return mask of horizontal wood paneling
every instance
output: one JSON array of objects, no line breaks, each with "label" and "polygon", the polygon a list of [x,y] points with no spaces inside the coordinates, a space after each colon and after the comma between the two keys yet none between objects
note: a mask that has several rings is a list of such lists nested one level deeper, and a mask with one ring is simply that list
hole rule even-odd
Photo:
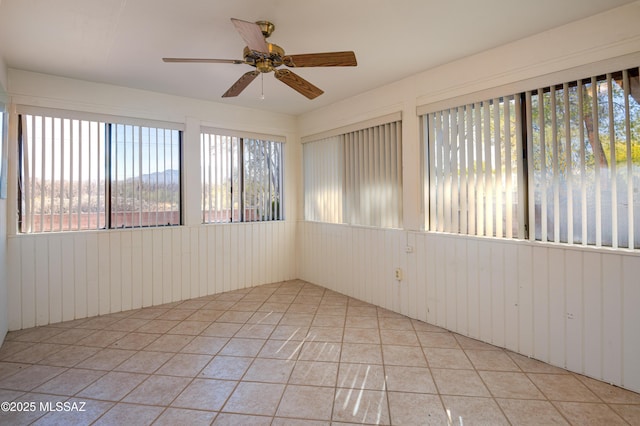
[{"label": "horizontal wood paneling", "polygon": [[295,249],[295,222],[270,222],[162,228],[13,236],[8,238],[9,316],[9,329],[14,330],[171,302],[252,286],[296,278]]},{"label": "horizontal wood paneling", "polygon": [[[640,253],[582,248],[522,241],[509,241],[431,233],[384,230],[300,221],[298,228],[300,233],[298,254],[300,261],[299,277],[305,280],[465,335],[497,345],[560,367],[640,392],[640,334],[636,331],[640,320]],[[395,267],[403,267],[405,279],[399,283],[394,278]]]}]

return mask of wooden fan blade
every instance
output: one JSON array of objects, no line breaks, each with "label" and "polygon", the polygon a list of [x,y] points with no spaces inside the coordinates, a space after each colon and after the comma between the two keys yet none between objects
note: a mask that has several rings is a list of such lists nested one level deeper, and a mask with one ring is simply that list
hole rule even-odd
[{"label": "wooden fan blade", "polygon": [[345,51],[341,52],[332,52],[308,54],[288,55],[283,58],[283,63],[290,67],[314,67],[337,66],[357,66],[355,54],[353,51]]},{"label": "wooden fan blade", "polygon": [[222,59],[200,58],[162,58],[163,61],[167,63],[221,63],[238,64],[242,64],[246,63],[242,60],[230,59]]},{"label": "wooden fan blade", "polygon": [[265,53],[269,53],[269,48],[259,25],[255,23],[231,18],[231,20],[250,50]]},{"label": "wooden fan blade", "polygon": [[237,96],[257,77],[260,73],[256,70],[245,73],[223,94],[222,98],[223,97],[233,97]]},{"label": "wooden fan blade", "polygon": [[308,98],[313,99],[320,95],[324,93],[323,91],[306,80],[294,73],[289,70],[283,69],[285,70],[275,70],[275,77],[292,88]]}]

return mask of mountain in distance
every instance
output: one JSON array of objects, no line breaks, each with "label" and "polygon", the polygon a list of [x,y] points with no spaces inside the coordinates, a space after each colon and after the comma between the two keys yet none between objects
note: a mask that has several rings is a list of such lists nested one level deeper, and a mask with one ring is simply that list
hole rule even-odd
[{"label": "mountain in distance", "polygon": [[139,177],[135,177],[127,179],[127,181],[131,181],[138,182],[140,181],[144,184],[174,185],[178,185],[180,181],[180,170],[169,169],[161,172],[156,172],[148,174],[145,174]]}]

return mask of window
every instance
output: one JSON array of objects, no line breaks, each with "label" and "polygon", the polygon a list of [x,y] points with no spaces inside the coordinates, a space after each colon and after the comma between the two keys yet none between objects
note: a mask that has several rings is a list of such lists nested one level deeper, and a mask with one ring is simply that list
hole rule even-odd
[{"label": "window", "polygon": [[303,147],[305,207],[305,220],[391,228],[400,228],[402,224],[402,168],[401,121],[395,121],[305,143]]},{"label": "window", "polygon": [[19,231],[27,233],[171,225],[180,225],[180,168],[181,132],[176,129],[117,123],[75,117],[73,113],[56,113],[25,113],[20,115],[19,130]]},{"label": "window", "polygon": [[283,187],[283,143],[281,142],[227,135],[212,130],[201,133],[202,207],[203,223],[246,222],[284,220]]},{"label": "window", "polygon": [[614,247],[640,248],[640,120],[640,86],[638,82],[638,68],[619,72],[526,92],[527,116],[527,131],[529,135],[529,150],[532,154],[530,178],[533,184],[530,205],[533,210],[530,215],[535,222],[535,240]]},{"label": "window", "polygon": [[504,237],[508,238],[525,236],[521,221],[522,210],[518,181],[518,171],[522,169],[521,162],[522,139],[517,127],[516,119],[520,112],[519,97],[512,96],[499,99],[494,99],[428,114],[423,117],[423,125],[429,141],[427,153],[428,172],[426,185],[429,189],[426,201],[428,214],[428,229],[434,231],[459,233],[472,235]]},{"label": "window", "polygon": [[510,96],[423,115],[427,172],[426,222],[428,230],[492,236],[526,238],[563,243],[640,249],[640,87],[638,67],[627,70],[542,88]]}]

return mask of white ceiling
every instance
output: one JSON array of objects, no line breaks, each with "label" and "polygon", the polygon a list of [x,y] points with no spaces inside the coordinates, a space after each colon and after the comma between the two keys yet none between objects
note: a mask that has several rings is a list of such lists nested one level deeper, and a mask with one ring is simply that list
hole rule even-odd
[{"label": "white ceiling", "polygon": [[[634,1],[628,0],[324,0],[31,0],[0,0],[0,52],[7,67],[129,87],[297,115],[398,80],[444,63],[547,30]],[[252,69],[248,65],[218,64],[168,64],[161,61],[161,57],[203,57],[242,60],[243,41],[230,21],[232,17],[248,21],[269,20],[277,27],[269,41],[280,45],[289,54],[355,50],[358,67],[305,68],[294,71],[325,91],[319,98],[309,100],[275,79],[272,74],[264,75],[264,100],[260,100],[261,80],[259,76],[239,97],[222,99],[221,95],[244,73]]]}]

